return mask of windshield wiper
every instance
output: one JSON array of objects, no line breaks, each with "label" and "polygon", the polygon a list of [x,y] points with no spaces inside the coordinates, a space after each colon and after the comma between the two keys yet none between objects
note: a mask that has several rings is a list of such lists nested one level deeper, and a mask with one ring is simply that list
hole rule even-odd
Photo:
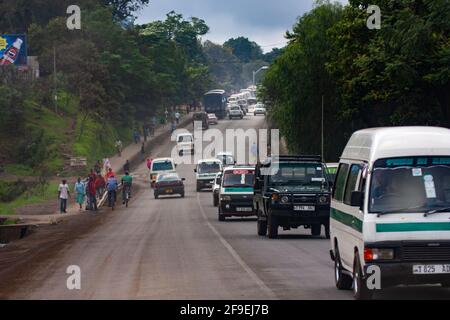
[{"label": "windshield wiper", "polygon": [[422,206],[418,206],[406,208],[401,208],[393,210],[384,211],[380,211],[372,212],[370,213],[376,213],[377,215],[377,217],[379,217],[386,214],[390,214],[397,213],[406,212],[421,208],[424,208],[424,205],[420,205]]},{"label": "windshield wiper", "polygon": [[433,214],[443,212],[450,211],[450,207],[443,207],[441,208],[430,210],[424,213],[424,217],[426,217]]}]

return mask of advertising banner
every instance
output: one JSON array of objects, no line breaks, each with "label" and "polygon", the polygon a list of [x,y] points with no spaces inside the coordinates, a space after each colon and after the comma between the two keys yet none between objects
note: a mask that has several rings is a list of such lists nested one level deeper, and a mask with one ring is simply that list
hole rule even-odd
[{"label": "advertising banner", "polygon": [[0,66],[9,65],[15,64],[13,65],[23,66],[27,64],[27,50],[26,35],[22,34],[17,34],[15,35],[0,35]]}]

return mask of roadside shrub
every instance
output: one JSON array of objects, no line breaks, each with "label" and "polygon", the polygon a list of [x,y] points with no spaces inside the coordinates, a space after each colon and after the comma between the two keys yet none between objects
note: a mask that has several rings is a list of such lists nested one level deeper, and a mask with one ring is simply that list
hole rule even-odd
[{"label": "roadside shrub", "polygon": [[3,202],[10,202],[14,200],[24,193],[26,191],[27,187],[25,183],[21,180],[16,181],[12,182],[6,181],[0,181],[0,201]]}]

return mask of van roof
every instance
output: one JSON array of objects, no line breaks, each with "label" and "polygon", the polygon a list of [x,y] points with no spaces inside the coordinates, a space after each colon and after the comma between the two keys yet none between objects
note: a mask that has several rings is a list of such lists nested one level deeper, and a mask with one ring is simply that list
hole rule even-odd
[{"label": "van roof", "polygon": [[220,163],[222,162],[218,159],[214,158],[209,158],[207,159],[202,159],[198,160],[197,164],[204,163],[212,162],[216,163]]},{"label": "van roof", "polygon": [[414,126],[408,127],[395,127],[373,128],[361,130],[354,133],[349,140],[343,152],[341,158],[346,159],[360,160],[372,162],[378,159],[405,156],[446,155],[450,155],[450,130],[445,128],[436,127]]},{"label": "van roof", "polygon": [[242,169],[245,170],[255,170],[255,167],[243,165],[232,165],[234,166],[229,166],[223,169],[224,173],[226,171],[230,171]]},{"label": "van roof", "polygon": [[171,158],[156,158],[154,159],[153,159],[152,163],[159,162],[164,162],[168,161],[173,162],[173,159]]}]

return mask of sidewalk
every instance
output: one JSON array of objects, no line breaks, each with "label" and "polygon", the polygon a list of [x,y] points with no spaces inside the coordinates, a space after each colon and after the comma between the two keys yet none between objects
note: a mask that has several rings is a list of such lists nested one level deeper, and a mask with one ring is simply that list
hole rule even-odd
[{"label": "sidewalk", "polygon": [[[91,213],[92,211],[79,210],[79,206],[75,202],[75,196],[73,188],[75,181],[68,181],[68,183],[71,188],[71,197],[69,200],[67,211],[69,213],[61,214],[58,210],[51,214],[43,215],[18,215],[0,216],[1,217],[19,219],[29,224],[56,224],[66,219],[86,212]],[[141,146],[144,141],[143,137],[141,137],[141,141],[136,144],[134,142],[123,149],[120,158],[117,154],[109,158],[112,169],[116,173],[123,173],[123,166],[127,160],[129,160],[132,168],[136,163],[141,162]],[[169,122],[168,124],[159,126],[155,131],[154,136],[148,137],[145,143],[146,155],[153,142],[161,140],[171,136],[171,126]],[[188,125],[192,122],[193,111],[191,113],[181,118],[178,128],[186,127]],[[91,168],[86,168],[86,176],[90,169]]]}]

